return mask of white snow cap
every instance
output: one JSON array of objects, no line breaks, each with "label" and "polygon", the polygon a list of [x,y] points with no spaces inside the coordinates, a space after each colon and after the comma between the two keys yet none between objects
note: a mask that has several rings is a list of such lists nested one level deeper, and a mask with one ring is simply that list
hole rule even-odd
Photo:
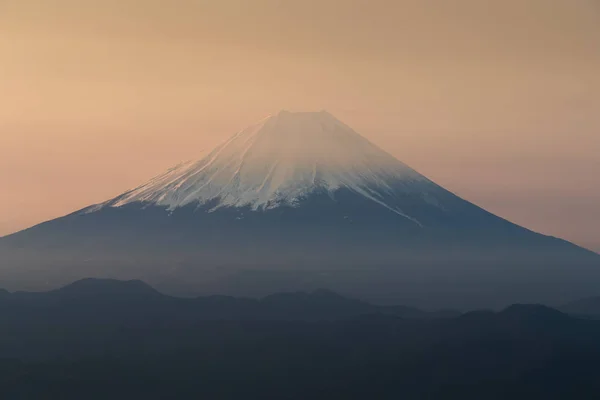
[{"label": "white snow cap", "polygon": [[254,209],[267,209],[283,205],[294,206],[304,197],[317,190],[333,192],[341,188],[350,189],[400,214],[392,204],[385,204],[383,194],[389,194],[398,190],[399,182],[409,191],[415,182],[430,181],[373,144],[327,112],[295,112],[281,111],[239,132],[199,161],[183,164],[139,187],[124,194],[111,202],[111,206],[117,207],[134,202],[151,203],[173,209],[193,203],[205,203],[211,200],[218,200],[220,206],[244,207],[249,206]]}]

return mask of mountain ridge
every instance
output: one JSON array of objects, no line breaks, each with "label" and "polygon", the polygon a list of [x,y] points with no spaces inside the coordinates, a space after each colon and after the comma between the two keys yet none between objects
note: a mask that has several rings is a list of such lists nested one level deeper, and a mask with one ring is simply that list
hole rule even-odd
[{"label": "mountain ridge", "polygon": [[[9,292],[0,288],[0,299],[6,307],[26,307],[19,309],[25,312],[40,310],[46,313],[53,312],[61,315],[65,314],[73,318],[73,310],[86,315],[96,315],[100,318],[110,318],[113,313],[117,317],[124,312],[133,316],[142,306],[145,315],[166,318],[179,318],[183,316],[191,320],[205,320],[209,319],[224,320],[238,319],[242,320],[265,319],[298,321],[325,320],[335,320],[356,317],[366,314],[382,314],[408,318],[426,319],[441,318],[459,315],[459,311],[445,310],[429,312],[401,305],[387,306],[374,305],[364,301],[346,297],[327,289],[320,289],[304,292],[288,292],[276,293],[260,298],[251,298],[224,296],[177,297],[162,293],[140,280],[125,280],[86,278],[53,290],[37,292],[27,292],[23,291]],[[9,319],[11,315],[4,310],[4,317]],[[47,314],[44,318],[50,318]]]}]

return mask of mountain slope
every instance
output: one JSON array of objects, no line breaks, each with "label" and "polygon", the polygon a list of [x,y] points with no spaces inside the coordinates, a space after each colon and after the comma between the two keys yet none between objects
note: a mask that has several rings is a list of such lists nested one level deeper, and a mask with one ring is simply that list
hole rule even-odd
[{"label": "mountain slope", "polygon": [[9,288],[36,290],[55,287],[83,277],[143,279],[159,289],[178,294],[207,294],[262,295],[280,291],[307,290],[323,287],[372,300],[430,307],[460,307],[499,306],[513,302],[562,303],[596,293],[600,282],[600,256],[558,239],[539,235],[500,218],[452,194],[389,155],[326,112],[310,113],[282,112],[240,132],[199,161],[181,165],[139,187],[113,199],[0,240],[0,276]]}]

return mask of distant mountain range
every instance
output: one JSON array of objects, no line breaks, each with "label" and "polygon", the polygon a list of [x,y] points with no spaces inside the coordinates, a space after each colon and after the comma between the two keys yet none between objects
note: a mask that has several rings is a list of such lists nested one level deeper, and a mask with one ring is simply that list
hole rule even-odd
[{"label": "distant mountain range", "polygon": [[425,312],[415,308],[402,306],[379,306],[362,301],[345,297],[330,291],[322,289],[311,292],[277,293],[258,299],[223,296],[211,296],[192,298],[181,298],[164,295],[140,280],[128,281],[88,278],[49,292],[9,292],[5,290],[0,291],[0,316],[7,325],[13,317],[20,320],[26,315],[28,320],[35,324],[41,321],[56,321],[68,318],[79,324],[93,320],[94,324],[104,321],[110,323],[134,321],[138,318],[143,319],[160,320],[166,323],[178,321],[229,320],[314,321],[323,320],[340,320],[365,315],[380,314],[406,318],[427,319],[450,317],[461,315],[458,311]]},{"label": "distant mountain range", "polygon": [[[378,316],[413,321],[419,325],[428,321],[472,321],[493,321],[502,316],[516,317],[543,323],[547,319],[558,323],[570,320],[565,314],[542,305],[513,305],[498,313],[490,311],[477,311],[465,314],[451,310],[428,312],[400,305],[380,306],[342,296],[327,290],[275,294],[259,299],[212,296],[192,298],[180,298],[164,295],[142,281],[122,281],[106,279],[84,279],[58,289],[46,292],[10,292],[0,289],[0,317],[3,321],[0,338],[0,357],[32,355],[64,355],[73,351],[81,351],[85,341],[85,351],[93,353],[107,349],[103,346],[111,343],[111,332],[117,332],[121,329],[138,329],[151,331],[160,327],[185,330],[206,322],[315,322],[347,321]],[[32,336],[45,336],[44,341],[27,343]],[[572,309],[576,316],[582,310],[568,304],[564,309]],[[101,340],[104,344],[98,347],[91,346],[94,340]],[[81,339],[70,344],[75,335]],[[600,309],[596,308],[596,315],[600,318]],[[61,333],[53,337],[52,332]]]},{"label": "distant mountain range", "polygon": [[263,296],[273,293],[324,288],[382,304],[401,303],[428,309],[499,307],[515,302],[560,304],[597,294],[600,283],[600,255],[562,240],[538,234],[496,216],[456,196],[389,155],[327,112],[295,113],[283,111],[241,131],[199,161],[180,165],[139,187],[107,201],[0,239],[0,281],[10,290],[48,290],[82,278],[141,279],[170,294],[191,296],[215,294],[243,296]]},{"label": "distant mountain range", "polygon": [[194,398],[200,394],[207,398],[232,399],[244,398],[329,399],[399,398],[412,399],[596,399],[600,387],[600,321],[574,317],[542,305],[513,305],[501,311],[448,312],[428,313],[401,306],[382,307],[343,297],[328,291],[277,294],[256,300],[216,296],[188,299],[165,296],[142,282],[86,279],[54,291],[35,293],[1,291],[0,299],[0,397],[8,399],[131,399]]}]

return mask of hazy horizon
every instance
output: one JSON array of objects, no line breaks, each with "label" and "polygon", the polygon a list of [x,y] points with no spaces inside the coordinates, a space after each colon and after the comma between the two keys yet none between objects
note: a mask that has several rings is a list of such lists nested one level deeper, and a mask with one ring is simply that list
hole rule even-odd
[{"label": "hazy horizon", "polygon": [[428,1],[355,1],[333,0],[296,2],[224,0],[173,0],[167,5],[156,0],[0,0],[0,155],[0,236],[108,199],[142,183],[179,162],[200,157],[233,133],[278,110],[311,111],[326,109],[368,139],[445,188],[494,213],[533,230],[566,239],[600,252],[600,159],[600,3],[593,0],[456,1],[451,4]]}]

